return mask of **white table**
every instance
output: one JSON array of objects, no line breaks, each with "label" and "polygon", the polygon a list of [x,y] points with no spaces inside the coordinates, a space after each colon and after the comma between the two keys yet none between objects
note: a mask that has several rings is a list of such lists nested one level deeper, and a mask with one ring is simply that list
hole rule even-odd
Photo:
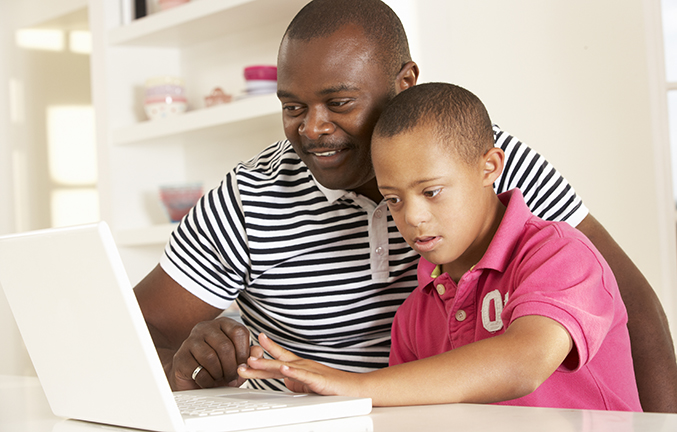
[{"label": "white table", "polygon": [[[365,421],[358,422],[362,426],[370,422],[374,432],[484,431],[495,432],[528,432],[532,431],[563,432],[677,432],[677,414],[632,413],[497,406],[487,405],[455,404],[411,407],[375,408]],[[0,376],[0,432],[102,432],[108,430],[128,431],[128,429],[114,428],[58,418],[52,414],[38,380],[32,377],[22,377]],[[268,431],[281,431],[310,430],[310,427],[292,427],[268,429]]]}]

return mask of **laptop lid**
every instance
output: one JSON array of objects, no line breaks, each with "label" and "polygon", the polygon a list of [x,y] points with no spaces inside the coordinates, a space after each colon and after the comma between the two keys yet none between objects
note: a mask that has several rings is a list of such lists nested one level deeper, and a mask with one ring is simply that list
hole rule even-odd
[{"label": "laptop lid", "polygon": [[[0,284],[3,288],[46,396],[55,415],[93,422],[158,431],[209,430],[241,430],[359,415],[371,412],[371,400],[363,398],[304,396],[231,388],[195,390],[184,393],[219,399],[269,399],[279,405],[285,405],[284,409],[262,412],[240,412],[223,419],[217,417],[181,416],[107,224],[102,223],[37,231],[0,237]],[[371,419],[364,418],[362,430],[371,430]]]},{"label": "laptop lid", "polygon": [[100,224],[37,231],[0,238],[0,281],[46,396],[55,415],[65,417],[151,430],[183,430],[183,423],[149,333],[135,330],[146,325],[107,225]]}]

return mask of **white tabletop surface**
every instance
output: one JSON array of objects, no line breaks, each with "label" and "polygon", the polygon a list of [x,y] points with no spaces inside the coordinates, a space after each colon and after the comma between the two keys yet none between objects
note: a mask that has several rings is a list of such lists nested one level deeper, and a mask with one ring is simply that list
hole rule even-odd
[{"label": "white tabletop surface", "polygon": [[[370,416],[364,416],[353,423],[335,423],[333,428],[331,422],[290,427],[267,429],[268,431],[339,430],[346,432],[361,430],[380,432],[474,431],[517,432],[543,431],[552,432],[669,432],[677,432],[677,414],[631,413],[497,406],[485,405],[457,404],[449,405],[417,406],[389,408],[374,408]],[[0,376],[0,432],[87,432],[111,430],[127,430],[62,419],[52,415],[38,380],[33,377]]]}]

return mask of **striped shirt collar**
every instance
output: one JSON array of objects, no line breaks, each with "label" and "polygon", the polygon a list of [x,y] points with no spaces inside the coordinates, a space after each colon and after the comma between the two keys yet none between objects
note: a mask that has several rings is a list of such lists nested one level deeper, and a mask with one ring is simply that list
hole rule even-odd
[{"label": "striped shirt collar", "polygon": [[329,189],[323,186],[320,182],[316,180],[312,173],[308,170],[309,175],[318,188],[327,199],[329,203],[333,204],[341,198],[346,198],[351,200],[356,203],[362,208],[370,213],[374,211],[379,206],[385,202],[375,203],[370,199],[357,193],[340,189]]},{"label": "striped shirt collar", "polygon": [[348,191],[339,189],[329,189],[325,187],[318,181],[316,179],[313,175],[309,170],[309,174],[312,179],[321,192],[322,192],[330,203],[335,203],[339,199],[349,193]]}]

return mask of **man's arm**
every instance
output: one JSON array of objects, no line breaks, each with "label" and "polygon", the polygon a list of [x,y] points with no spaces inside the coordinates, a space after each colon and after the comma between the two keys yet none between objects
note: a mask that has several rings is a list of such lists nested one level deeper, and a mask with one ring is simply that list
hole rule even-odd
[{"label": "man's arm", "polygon": [[438,355],[362,374],[340,371],[309,360],[302,359],[279,346],[262,334],[259,339],[260,344],[277,360],[249,359],[248,366],[239,368],[240,375],[247,378],[261,378],[284,377],[287,385],[292,391],[303,392],[311,391],[319,394],[370,397],[376,406],[392,406],[466,402],[473,403],[489,403],[515,399],[529,394],[538,388],[563,362],[573,347],[571,336],[562,325],[552,319],[541,316],[525,316],[516,319],[503,334],[466,345]]},{"label": "man's arm", "polygon": [[673,343],[665,313],[654,291],[639,270],[605,229],[592,215],[588,214],[577,227],[582,232],[586,235],[601,253],[608,263],[616,277],[620,292],[628,313],[628,328],[630,336],[635,375],[642,407],[646,412],[677,412],[677,365]]},{"label": "man's arm", "polygon": [[[216,318],[222,311],[204,302],[187,291],[176,282],[158,265],[135,287],[135,293],[172,389],[178,390],[229,385],[241,385],[243,381],[238,376],[236,370],[238,365],[245,363],[250,354],[249,331],[242,325],[227,318]],[[193,381],[192,375],[199,364],[204,368]]]}]

